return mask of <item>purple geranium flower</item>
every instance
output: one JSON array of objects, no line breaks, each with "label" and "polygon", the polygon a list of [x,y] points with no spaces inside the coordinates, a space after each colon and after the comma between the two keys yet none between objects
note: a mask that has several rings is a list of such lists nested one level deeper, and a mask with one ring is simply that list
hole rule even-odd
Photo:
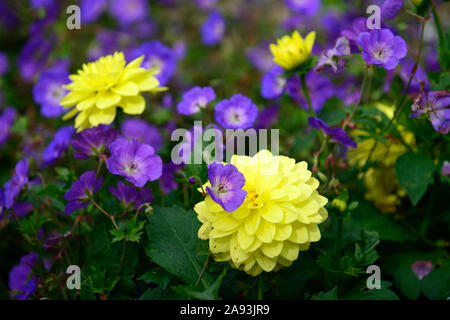
[{"label": "purple geranium flower", "polygon": [[0,187],[0,222],[3,219],[5,206],[5,198],[3,190]]},{"label": "purple geranium flower", "polygon": [[362,32],[358,38],[358,44],[362,49],[362,58],[369,64],[373,64],[384,67],[387,70],[392,70],[397,66],[400,60],[406,56],[407,52],[407,46],[405,40],[399,36],[395,36],[389,29],[374,29],[369,32]]},{"label": "purple geranium flower", "polygon": [[88,24],[96,21],[99,17],[106,9],[108,4],[107,0],[81,0],[80,5],[81,16],[81,20],[83,24]]},{"label": "purple geranium flower", "polygon": [[6,107],[2,115],[0,115],[0,147],[8,140],[10,133],[10,129],[13,123],[16,116],[16,111],[15,109],[11,107]]},{"label": "purple geranium flower", "polygon": [[195,0],[195,2],[198,8],[202,10],[209,10],[213,9],[216,4],[219,1],[217,0]]},{"label": "purple geranium flower", "polygon": [[211,46],[217,44],[221,41],[224,36],[226,27],[225,20],[221,13],[217,10],[213,10],[209,15],[206,21],[202,24],[201,29],[202,40],[205,45]]},{"label": "purple geranium flower", "polygon": [[279,110],[279,106],[277,105],[272,105],[260,111],[259,114],[256,125],[255,124],[255,129],[269,129],[278,119]]},{"label": "purple geranium flower", "polygon": [[359,35],[363,32],[368,32],[371,30],[367,28],[366,19],[365,17],[361,17],[354,20],[353,19],[352,25],[352,29],[345,29],[340,32],[341,36],[344,36],[348,38],[350,42],[351,50],[351,51],[355,53],[359,52],[359,50],[357,44],[358,39]]},{"label": "purple geranium flower", "polygon": [[109,147],[111,155],[106,161],[107,168],[113,174],[121,176],[138,187],[142,187],[149,181],[153,181],[159,178],[162,173],[162,161],[160,157],[154,154],[154,149],[150,145],[142,144],[139,140],[135,139],[128,140],[124,138],[117,138]]},{"label": "purple geranium flower", "polygon": [[[429,81],[427,77],[427,73],[419,64],[415,73],[412,79],[408,93],[414,93],[420,91],[421,87],[421,82],[424,82],[426,90],[429,90],[431,86]],[[409,58],[406,58],[400,61],[400,70],[399,74],[402,81],[406,84],[408,83],[415,65],[415,62]]]},{"label": "purple geranium flower", "polygon": [[[311,70],[306,75],[306,84],[307,84],[313,108],[316,113],[320,112],[328,99],[329,99],[335,95],[336,91],[331,80],[327,77],[321,75]],[[300,78],[296,75],[291,78],[288,82],[286,86],[286,90],[287,94],[293,98],[303,109],[308,110],[308,105],[306,100],[303,95],[303,92],[301,86]]]},{"label": "purple geranium flower", "polygon": [[197,86],[192,88],[183,94],[182,102],[181,100],[177,106],[177,111],[181,114],[186,115],[190,115],[199,112],[201,108],[205,108],[209,102],[213,101],[217,97],[212,87],[199,87]]},{"label": "purple geranium flower", "polygon": [[123,137],[131,139],[134,138],[139,140],[143,143],[152,146],[156,152],[160,150],[163,144],[163,138],[157,127],[154,126],[142,119],[136,118],[128,118],[123,121],[121,127],[121,132]]},{"label": "purple geranium flower", "polygon": [[395,17],[401,9],[403,5],[403,0],[385,0],[381,6],[381,18],[384,20],[389,20],[395,18]]},{"label": "purple geranium flower", "polygon": [[441,169],[441,175],[444,176],[450,176],[450,162],[448,161],[444,161],[444,162]]},{"label": "purple geranium flower", "polygon": [[133,53],[133,57],[136,58],[142,55],[146,55],[142,63],[142,67],[149,69],[154,67],[158,67],[160,71],[155,76],[159,81],[161,86],[166,85],[172,76],[176,68],[177,60],[173,50],[157,40],[153,40],[144,43],[136,49],[135,49]]},{"label": "purple geranium flower", "polygon": [[90,157],[97,157],[106,152],[109,145],[111,143],[120,135],[118,130],[106,125],[99,125],[99,126],[83,130],[79,133],[71,140],[70,144],[75,150],[74,157],[77,159],[86,159]]},{"label": "purple geranium flower", "polygon": [[331,140],[356,149],[357,144],[347,135],[344,129],[340,128],[330,128],[330,126],[320,119],[316,117],[309,117],[308,122],[314,129],[318,130],[322,130],[325,136],[331,136]]},{"label": "purple geranium flower", "polygon": [[33,88],[33,97],[35,101],[41,108],[41,114],[45,117],[59,117],[63,112],[63,108],[59,102],[67,93],[68,91],[61,86],[69,83],[68,74],[65,70],[61,72],[51,70],[49,71],[44,71],[39,77],[38,81]]},{"label": "purple geranium flower", "polygon": [[284,69],[278,65],[275,66],[263,76],[261,86],[261,96],[266,99],[276,99],[282,96],[287,82],[287,79],[283,77]]},{"label": "purple geranium flower", "polygon": [[413,113],[409,116],[413,117],[417,117],[423,114],[428,116],[435,130],[442,134],[446,134],[450,132],[450,91],[438,91],[428,92],[424,94],[419,94],[412,106]]},{"label": "purple geranium flower", "polygon": [[149,10],[147,0],[112,0],[109,7],[110,14],[123,26],[127,26],[133,23],[137,22],[141,22],[147,18]]},{"label": "purple geranium flower", "polygon": [[43,152],[42,157],[44,161],[42,166],[46,166],[51,164],[62,156],[67,149],[70,142],[71,138],[75,131],[72,125],[68,125],[61,128],[57,130],[53,139],[48,145]]},{"label": "purple geranium flower", "polygon": [[433,264],[432,261],[426,260],[419,260],[414,262],[411,266],[411,268],[413,272],[419,280],[421,280],[431,272],[433,268]]},{"label": "purple geranium flower", "polygon": [[15,173],[9,181],[4,184],[5,208],[8,209],[13,205],[15,198],[23,188],[28,182],[28,161],[25,157],[17,163],[15,167]]},{"label": "purple geranium flower", "polygon": [[331,67],[335,73],[339,70],[342,69],[346,62],[346,60],[342,57],[346,56],[350,56],[351,51],[349,41],[346,37],[339,37],[336,41],[335,47],[328,50],[320,55],[318,62],[313,71],[319,72],[323,70],[327,66]]},{"label": "purple geranium flower", "polygon": [[177,188],[179,184],[175,181],[174,176],[175,172],[181,169],[182,166],[170,162],[168,163],[163,165],[163,172],[160,178],[160,186],[162,191],[166,194],[170,193],[173,190]]},{"label": "purple geranium flower", "polygon": [[273,61],[272,55],[269,49],[270,42],[266,42],[256,47],[252,47],[247,49],[245,53],[246,57],[253,66],[262,72],[267,72],[276,65]]},{"label": "purple geranium flower", "polygon": [[133,186],[125,185],[122,181],[118,181],[117,188],[110,186],[108,187],[108,191],[112,193],[121,204],[122,208],[126,210],[133,208],[137,209],[141,204],[151,202],[153,199],[153,195],[150,189],[146,188],[138,190],[136,190]]},{"label": "purple geranium flower", "polygon": [[306,16],[314,16],[319,10],[321,5],[321,1],[319,0],[285,0],[286,5],[292,10],[296,12],[298,12]]},{"label": "purple geranium flower", "polygon": [[1,52],[0,53],[0,76],[4,74],[9,71],[9,64],[8,57],[5,53]]},{"label": "purple geranium flower", "polygon": [[53,37],[45,38],[41,34],[36,34],[29,39],[22,49],[18,57],[17,65],[18,65],[20,74],[22,79],[29,82],[35,77],[42,71],[46,64],[53,47]]},{"label": "purple geranium flower", "polygon": [[32,294],[36,291],[39,279],[35,276],[33,270],[40,262],[37,253],[33,252],[21,257],[19,264],[13,267],[9,273],[9,288],[12,296],[18,300],[25,300],[29,299]]},{"label": "purple geranium flower", "polygon": [[257,117],[258,113],[258,109],[256,105],[247,97],[240,94],[236,94],[228,100],[223,100],[215,106],[215,119],[218,124],[227,129],[246,129],[252,126]]},{"label": "purple geranium flower", "polygon": [[74,181],[70,189],[65,193],[64,198],[69,201],[65,208],[65,213],[70,214],[74,211],[78,209],[82,209],[87,207],[89,203],[90,199],[100,188],[102,184],[102,177],[96,178],[96,173],[92,171],[89,171],[82,174],[79,180]]},{"label": "purple geranium flower", "polygon": [[215,202],[222,206],[224,210],[231,212],[236,210],[244,202],[247,192],[242,189],[246,182],[243,175],[234,165],[228,164],[225,165],[217,163],[211,163],[208,167],[208,178],[212,187],[206,187],[207,192]]}]

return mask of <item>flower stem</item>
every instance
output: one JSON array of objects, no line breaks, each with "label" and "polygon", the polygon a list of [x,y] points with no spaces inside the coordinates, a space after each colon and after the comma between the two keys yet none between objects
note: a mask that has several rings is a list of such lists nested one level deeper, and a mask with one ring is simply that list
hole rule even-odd
[{"label": "flower stem", "polygon": [[259,275],[258,278],[258,291],[257,300],[263,300],[263,296],[264,292],[263,287],[263,279],[262,275]]},{"label": "flower stem", "polygon": [[103,158],[100,158],[99,161],[99,163],[97,167],[96,173],[96,177],[98,177],[99,174],[103,163]]},{"label": "flower stem", "polygon": [[316,114],[312,105],[309,93],[309,91],[306,84],[305,74],[301,74],[300,77],[302,89],[309,108],[309,111],[310,115],[315,117],[316,115]]},{"label": "flower stem", "polygon": [[[385,134],[389,133],[391,126],[403,109],[407,95],[413,79],[417,71],[421,55],[423,46],[424,34],[426,23],[430,17],[428,15],[424,20],[421,25],[421,33],[419,46],[418,51],[414,65],[406,87],[400,100],[396,108],[395,112],[393,116],[383,129],[379,133],[378,137],[382,137]],[[377,146],[379,139],[377,139],[374,144],[364,165],[363,168],[367,167],[368,164],[373,154],[373,153]]]},{"label": "flower stem", "polygon": [[90,197],[90,200],[96,208],[108,217],[112,222],[115,228],[119,230],[120,229],[117,224],[115,220],[115,219],[114,215],[112,215],[105,211],[93,198],[94,197]]}]

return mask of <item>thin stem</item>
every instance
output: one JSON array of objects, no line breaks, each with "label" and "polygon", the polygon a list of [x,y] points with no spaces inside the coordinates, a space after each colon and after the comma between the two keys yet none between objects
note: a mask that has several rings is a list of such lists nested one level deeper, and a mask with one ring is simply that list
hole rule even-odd
[{"label": "thin stem", "polygon": [[264,289],[263,286],[263,279],[262,275],[259,275],[258,280],[258,291],[257,300],[263,300]]},{"label": "thin stem", "polygon": [[199,286],[198,285],[200,282],[206,270],[207,266],[209,262],[209,259],[211,254],[210,253],[207,257],[206,261],[204,265],[200,275],[199,276],[198,280],[196,282],[195,286]]},{"label": "thin stem", "polygon": [[120,229],[117,224],[115,220],[115,217],[104,210],[93,198],[94,197],[90,197],[90,200],[96,208],[108,217],[112,222],[116,229]]},{"label": "thin stem", "polygon": [[[384,128],[380,132],[379,137],[382,137],[384,134],[389,133],[391,126],[394,122],[403,109],[407,95],[413,79],[417,70],[421,55],[423,46],[424,34],[426,23],[430,17],[428,15],[422,23],[421,28],[421,32],[420,41],[415,63],[411,72],[411,74],[406,87],[398,105],[393,116]],[[367,166],[373,154],[373,153],[377,146],[379,140],[377,139],[374,144],[364,165],[363,168]]]},{"label": "thin stem", "polygon": [[97,165],[96,176],[97,178],[99,174],[104,160],[102,160],[104,159],[100,157],[98,167]]},{"label": "thin stem", "polygon": [[309,108],[309,112],[311,116],[316,116],[316,114],[312,105],[309,93],[309,91],[306,84],[305,74],[301,74],[300,77],[302,89]]}]

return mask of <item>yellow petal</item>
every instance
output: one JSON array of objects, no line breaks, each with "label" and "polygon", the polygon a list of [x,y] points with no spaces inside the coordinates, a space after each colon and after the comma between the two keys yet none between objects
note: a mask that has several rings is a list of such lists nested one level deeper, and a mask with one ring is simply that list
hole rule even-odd
[{"label": "yellow petal", "polygon": [[299,250],[299,245],[291,242],[289,241],[285,241],[283,245],[283,248],[280,254],[281,256],[290,261],[293,261],[297,259],[298,258]]},{"label": "yellow petal", "polygon": [[256,236],[261,242],[268,243],[272,241],[275,235],[276,229],[275,224],[261,220],[258,230],[256,232]]},{"label": "yellow petal", "polygon": [[276,265],[277,260],[276,259],[272,259],[266,256],[262,253],[260,251],[256,251],[255,253],[255,257],[258,264],[264,271],[269,272],[273,270]]},{"label": "yellow petal", "polygon": [[265,220],[269,222],[276,223],[280,222],[283,218],[283,212],[281,208],[278,205],[274,204],[268,204],[261,208],[259,211],[261,215]]},{"label": "yellow petal", "polygon": [[274,239],[279,241],[283,241],[289,238],[292,232],[292,228],[291,224],[277,224],[276,227],[276,232],[274,238]]},{"label": "yellow petal", "polygon": [[281,252],[283,247],[283,242],[279,241],[273,241],[270,243],[264,243],[262,244],[260,249],[264,254],[265,255],[270,258],[274,258],[278,256]]},{"label": "yellow petal", "polygon": [[315,39],[316,35],[316,33],[317,32],[313,31],[306,36],[305,40],[305,44],[308,51],[308,53],[310,53],[314,44]]},{"label": "yellow petal", "polygon": [[310,224],[312,225],[307,225],[309,237],[309,241],[311,242],[315,242],[320,240],[321,238],[321,236],[319,228],[316,224]]},{"label": "yellow petal", "polygon": [[112,108],[104,109],[96,109],[91,113],[89,117],[89,121],[92,126],[97,126],[100,124],[109,124],[113,122],[116,114],[116,107],[110,107]]},{"label": "yellow petal", "polygon": [[136,95],[138,96],[124,98],[122,104],[123,111],[128,114],[141,114],[145,109],[145,99],[141,96],[143,95]]},{"label": "yellow petal", "polygon": [[115,93],[108,91],[101,91],[97,93],[96,100],[96,104],[97,108],[102,109],[106,109],[108,108],[117,106],[121,99],[121,96]]},{"label": "yellow petal", "polygon": [[261,218],[259,214],[255,213],[250,216],[252,217],[247,218],[244,225],[245,229],[246,230],[248,234],[253,235],[255,234],[260,224]]},{"label": "yellow petal", "polygon": [[243,250],[246,250],[253,244],[254,238],[255,237],[247,233],[244,226],[241,226],[238,231],[237,238],[239,245]]},{"label": "yellow petal", "polygon": [[111,91],[122,96],[134,96],[138,94],[139,93],[139,89],[138,85],[133,82],[129,81],[112,88]]}]

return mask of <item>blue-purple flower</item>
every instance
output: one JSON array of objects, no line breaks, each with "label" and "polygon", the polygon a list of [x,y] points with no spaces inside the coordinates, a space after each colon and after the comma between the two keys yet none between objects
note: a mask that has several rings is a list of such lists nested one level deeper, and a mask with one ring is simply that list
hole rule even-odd
[{"label": "blue-purple flower", "polygon": [[209,10],[213,9],[216,4],[219,1],[217,0],[195,0],[195,2],[198,8],[202,10]]},{"label": "blue-purple flower", "polygon": [[210,46],[218,44],[224,36],[226,28],[225,20],[221,13],[217,10],[213,10],[209,15],[206,21],[202,24],[201,28],[201,32],[202,40],[204,44]]},{"label": "blue-purple flower", "polygon": [[362,49],[362,57],[368,64],[372,64],[383,67],[387,70],[392,70],[397,66],[400,60],[406,56],[407,52],[407,46],[405,40],[399,36],[395,36],[389,29],[374,29],[369,32],[362,32],[358,38],[358,44]]},{"label": "blue-purple flower", "polygon": [[34,78],[44,69],[50,54],[53,48],[53,37],[46,38],[40,34],[36,34],[28,40],[28,41],[23,47],[18,57],[17,65],[18,65],[20,74],[22,79],[29,82]]},{"label": "blue-purple flower", "polygon": [[279,105],[274,105],[270,106],[260,111],[258,117],[255,127],[256,130],[263,129],[268,129],[278,120],[279,110]]},{"label": "blue-purple flower", "polygon": [[74,211],[80,209],[86,208],[90,202],[90,198],[99,190],[102,184],[102,177],[97,178],[95,171],[89,171],[82,174],[79,180],[74,181],[70,189],[65,193],[64,197],[68,202],[65,208],[65,213],[70,214]]},{"label": "blue-purple flower", "polygon": [[349,147],[356,148],[357,144],[347,135],[344,129],[340,128],[330,128],[330,126],[320,119],[316,117],[309,117],[308,122],[310,126],[317,130],[322,130],[325,136],[330,136],[331,140],[342,144]]},{"label": "blue-purple flower", "polygon": [[0,222],[3,219],[5,206],[5,198],[3,190],[0,187]]},{"label": "blue-purple flower", "polygon": [[132,209],[132,208],[136,209],[142,204],[151,202],[153,199],[153,195],[150,189],[146,188],[141,189],[137,190],[132,186],[126,185],[121,181],[119,181],[116,188],[112,186],[108,186],[108,191],[112,193],[121,204],[122,208],[125,210]]},{"label": "blue-purple flower", "polygon": [[428,92],[421,94],[416,98],[412,107],[412,112],[411,117],[417,117],[421,115],[426,115],[430,120],[435,130],[442,134],[448,134],[450,131],[450,92],[445,90],[443,91],[436,91]]},{"label": "blue-purple flower", "polygon": [[0,76],[8,72],[9,70],[9,64],[8,57],[5,53],[1,52],[0,53]]},{"label": "blue-purple flower", "polygon": [[110,13],[122,26],[127,26],[133,23],[141,22],[147,18],[149,10],[147,0],[111,0],[109,8]]},{"label": "blue-purple flower", "polygon": [[261,86],[261,96],[266,99],[276,99],[282,96],[285,89],[287,82],[287,80],[284,76],[283,78],[284,70],[281,66],[276,65],[263,76]]},{"label": "blue-purple flower", "polygon": [[59,102],[67,93],[68,91],[61,86],[67,84],[71,81],[68,78],[69,75],[67,71],[58,71],[50,70],[48,71],[44,71],[39,77],[38,81],[33,88],[33,97],[35,101],[41,108],[41,114],[45,117],[59,117],[63,112],[63,108]]},{"label": "blue-purple flower", "polygon": [[185,115],[190,115],[199,112],[201,109],[206,107],[209,102],[213,101],[217,97],[212,87],[201,87],[197,86],[192,88],[183,94],[183,98],[177,105],[177,109],[178,113]]},{"label": "blue-purple flower", "polygon": [[339,70],[342,69],[346,62],[346,60],[342,57],[350,56],[351,52],[350,46],[348,38],[344,37],[339,37],[336,41],[336,43],[334,47],[322,53],[319,58],[317,64],[314,69],[314,71],[319,72],[323,70],[327,66],[331,67],[335,73]]},{"label": "blue-purple flower", "polygon": [[306,16],[314,16],[319,10],[321,5],[321,1],[319,0],[285,0],[286,5],[292,10],[296,12],[300,13]]},{"label": "blue-purple flower", "polygon": [[418,279],[421,280],[425,277],[432,271],[434,266],[433,265],[432,261],[428,260],[419,260],[415,262],[411,265],[411,269]]},{"label": "blue-purple flower", "polygon": [[36,291],[39,280],[37,276],[34,274],[33,270],[40,262],[37,253],[33,252],[21,257],[19,264],[13,267],[9,273],[9,286],[11,297],[12,297],[18,300],[26,300],[30,298],[32,294]]},{"label": "blue-purple flower", "polygon": [[361,17],[354,20],[353,19],[352,25],[352,29],[345,29],[341,31],[341,35],[349,39],[352,51],[353,52],[359,52],[358,48],[357,47],[357,42],[360,34],[364,32],[370,32],[370,29],[367,28],[366,18],[365,17]]},{"label": "blue-purple flower", "polygon": [[401,9],[403,5],[403,0],[385,0],[381,6],[380,8],[381,10],[381,18],[384,20],[389,20],[395,18]]},{"label": "blue-purple flower", "polygon": [[160,150],[163,144],[163,138],[157,127],[150,124],[144,120],[139,118],[128,118],[123,121],[121,125],[121,132],[123,137],[131,139],[137,139],[143,143],[149,145],[154,148],[156,152]]},{"label": "blue-purple flower", "polygon": [[106,10],[108,2],[107,0],[81,0],[80,5],[81,16],[81,20],[83,24],[88,24],[96,21],[102,13]]},{"label": "blue-purple flower", "polygon": [[16,111],[15,109],[11,107],[7,107],[0,116],[0,147],[9,139],[10,131],[10,129],[15,119],[16,115]]},{"label": "blue-purple flower", "polygon": [[[311,70],[306,75],[306,82],[309,92],[313,108],[316,113],[320,112],[324,106],[327,100],[334,96],[336,93],[336,89],[333,84],[329,77],[326,77]],[[286,85],[286,90],[287,94],[293,98],[303,109],[308,110],[308,105],[303,93],[301,86],[300,78],[296,75],[291,78]]]},{"label": "blue-purple flower", "polygon": [[448,161],[444,161],[444,162],[441,169],[441,175],[443,176],[450,177],[450,162]]},{"label": "blue-purple flower", "polygon": [[154,149],[149,145],[141,143],[139,140],[135,139],[128,140],[124,138],[117,138],[109,147],[111,155],[106,161],[107,168],[113,174],[121,176],[138,187],[142,187],[149,181],[153,181],[159,178],[162,173],[162,161],[160,157],[154,153]]},{"label": "blue-purple flower", "polygon": [[70,144],[75,150],[74,155],[75,159],[86,159],[90,157],[97,157],[106,152],[109,145],[111,143],[120,135],[118,130],[106,125],[99,125],[99,126],[83,130],[79,133],[71,140]]},{"label": "blue-purple flower", "polygon": [[173,190],[177,188],[179,184],[175,181],[174,175],[176,171],[180,170],[182,166],[170,162],[163,165],[163,172],[161,176],[159,181],[160,183],[161,190],[166,194],[170,193]]},{"label": "blue-purple flower", "polygon": [[226,164],[212,163],[208,165],[208,177],[211,187],[206,187],[207,192],[215,202],[222,206],[225,211],[231,212],[237,209],[244,202],[247,192],[242,189],[246,182],[243,175],[234,165]]},{"label": "blue-purple flower", "polygon": [[15,173],[10,180],[5,183],[4,186],[5,208],[8,209],[12,207],[15,198],[23,188],[28,182],[28,161],[25,157],[17,163],[15,167]]},{"label": "blue-purple flower", "polygon": [[43,167],[51,164],[62,156],[67,149],[70,142],[71,138],[75,132],[75,130],[72,125],[68,125],[61,128],[57,130],[53,139],[49,144],[44,150],[42,155],[43,163]]},{"label": "blue-purple flower", "polygon": [[246,129],[252,126],[257,117],[258,113],[258,109],[256,105],[247,97],[241,94],[236,94],[228,100],[223,100],[215,106],[215,118],[216,122],[224,128],[229,129]]},{"label": "blue-purple flower", "polygon": [[154,67],[158,67],[160,71],[155,76],[159,81],[161,86],[166,85],[172,76],[176,68],[177,59],[172,49],[157,40],[145,42],[135,49],[132,56],[136,58],[142,55],[146,55],[141,65],[143,68],[150,69]]}]

